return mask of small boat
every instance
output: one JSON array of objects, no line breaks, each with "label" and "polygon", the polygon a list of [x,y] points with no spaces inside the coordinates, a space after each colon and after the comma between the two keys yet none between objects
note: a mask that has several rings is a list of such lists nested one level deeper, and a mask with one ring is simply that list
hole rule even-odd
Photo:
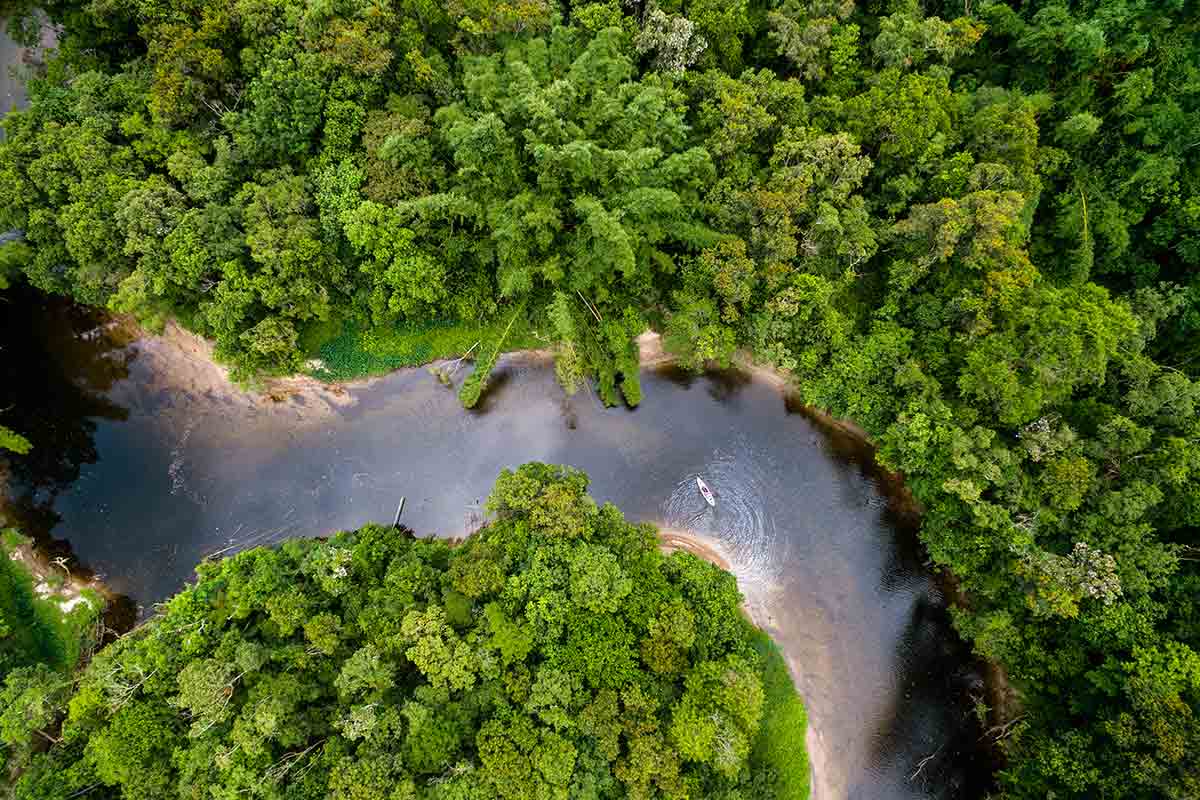
[{"label": "small boat", "polygon": [[700,492],[710,507],[715,507],[716,504],[714,495],[706,483],[700,478],[700,477],[696,477],[696,482]]}]

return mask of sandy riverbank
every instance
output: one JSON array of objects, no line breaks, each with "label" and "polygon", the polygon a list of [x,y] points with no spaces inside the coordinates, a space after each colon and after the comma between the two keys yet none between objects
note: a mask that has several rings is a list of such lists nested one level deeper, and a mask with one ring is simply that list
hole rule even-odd
[{"label": "sandy riverbank", "polygon": [[232,380],[228,369],[215,360],[213,343],[169,321],[161,333],[147,332],[129,317],[121,317],[119,324],[137,355],[131,367],[137,380],[144,386],[170,394],[178,403],[203,408],[207,405],[249,409],[257,413],[278,414],[299,422],[324,421],[355,402],[349,390],[369,384],[372,379],[340,384],[329,384],[305,375],[265,379],[250,386],[240,386]]},{"label": "sandy riverbank", "polygon": [[[119,324],[137,347],[146,378],[165,389],[181,391],[199,398],[210,398],[219,395],[238,404],[267,409],[284,404],[303,407],[302,417],[321,417],[355,403],[351,390],[367,388],[389,376],[383,375],[336,382],[327,382],[309,375],[267,378],[250,387],[239,386],[231,380],[228,369],[215,361],[212,343],[170,321],[160,335],[141,329],[131,318],[121,318]],[[661,334],[648,330],[637,337],[640,365],[645,369],[675,364],[677,358],[664,350]],[[777,369],[754,363],[748,353],[739,353],[735,359],[736,367],[786,393],[794,390],[791,376]],[[816,408],[805,406],[805,415],[869,444],[868,432],[851,421],[836,418]],[[550,350],[532,349],[504,353],[502,357],[508,364],[517,361],[528,363],[552,360],[554,354]],[[450,358],[421,367],[406,367],[401,370],[413,370],[450,363]]]},{"label": "sandy riverbank", "polygon": [[659,528],[660,549],[665,553],[669,553],[679,550],[689,552],[727,571],[731,571],[731,564],[717,543],[710,540],[704,539],[695,534],[685,531],[663,528]]},{"label": "sandy riverbank", "polygon": [[[683,550],[706,560],[727,571],[736,574],[735,566],[731,558],[717,541],[686,530],[658,527],[660,549],[665,553]],[[830,777],[833,764],[819,729],[810,712],[805,739],[811,771],[811,800],[827,800],[838,797],[837,785]],[[757,587],[746,585],[741,580],[738,585],[745,597],[743,612],[756,626],[770,634],[779,646],[787,664],[794,685],[799,686],[800,667],[784,643],[778,639],[779,632],[769,611],[766,598],[758,596]]]}]

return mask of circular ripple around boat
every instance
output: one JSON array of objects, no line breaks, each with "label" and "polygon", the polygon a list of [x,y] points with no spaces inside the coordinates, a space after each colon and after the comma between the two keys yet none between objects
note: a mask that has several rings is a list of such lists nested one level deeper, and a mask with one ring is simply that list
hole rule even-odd
[{"label": "circular ripple around boat", "polygon": [[[715,451],[706,463],[693,472],[680,476],[663,506],[663,516],[666,527],[705,535],[716,539],[730,559],[732,568],[740,577],[767,583],[774,574],[779,560],[773,552],[776,536],[775,520],[763,510],[769,505],[764,502],[765,475],[741,447],[731,451]],[[710,507],[699,492],[696,477],[704,479],[715,495],[716,507]]]}]

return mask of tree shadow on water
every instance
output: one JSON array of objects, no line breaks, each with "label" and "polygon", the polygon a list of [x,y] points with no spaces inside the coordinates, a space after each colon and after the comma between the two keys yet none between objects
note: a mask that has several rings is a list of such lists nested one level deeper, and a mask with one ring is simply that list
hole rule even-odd
[{"label": "tree shadow on water", "polygon": [[[100,457],[95,440],[98,421],[124,421],[129,412],[108,397],[115,383],[127,377],[134,352],[128,345],[133,339],[122,326],[103,313],[17,284],[0,296],[0,423],[26,437],[34,445],[28,454],[3,453],[0,457],[0,525],[16,527],[33,539],[38,550],[48,558],[65,558],[72,573],[89,579],[92,572],[75,558],[69,542],[51,536],[61,519],[55,508],[57,497],[78,481],[84,465],[96,463]],[[110,628],[122,626],[132,606],[127,597],[112,597],[108,614]]]},{"label": "tree shadow on water", "polygon": [[735,400],[742,390],[753,382],[753,376],[737,367],[707,369],[701,372],[690,370],[676,364],[668,364],[654,368],[653,374],[684,389],[689,389],[698,381],[703,381],[708,394],[720,404],[725,405]]},{"label": "tree shadow on water", "polygon": [[81,466],[98,461],[94,438],[98,420],[122,421],[129,412],[107,397],[114,384],[127,377],[134,354],[127,339],[108,325],[104,314],[26,288],[14,288],[7,293],[0,331],[0,423],[30,439],[34,447],[27,455],[8,457],[10,479],[32,493],[53,495],[77,481]]},{"label": "tree shadow on water", "polygon": [[897,684],[892,706],[881,714],[873,736],[872,759],[877,765],[890,765],[919,796],[938,798],[983,798],[994,788],[994,758],[982,735],[982,728],[974,710],[974,699],[984,695],[984,678],[967,645],[954,634],[946,608],[936,597],[918,596],[913,604],[903,632],[896,643]]}]

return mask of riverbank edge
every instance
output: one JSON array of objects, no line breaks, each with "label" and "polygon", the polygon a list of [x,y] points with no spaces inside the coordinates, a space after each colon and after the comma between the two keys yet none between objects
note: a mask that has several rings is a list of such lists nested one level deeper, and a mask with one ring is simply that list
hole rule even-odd
[{"label": "riverbank edge", "polygon": [[41,630],[41,638],[52,637],[54,642],[39,641],[42,650],[50,646],[59,652],[59,663],[46,661],[52,667],[70,675],[87,663],[94,648],[100,645],[104,631],[103,615],[108,605],[107,589],[92,576],[83,576],[71,572],[64,560],[53,560],[38,548],[33,540],[13,528],[1,528],[0,533],[0,568],[2,580],[9,590],[0,600],[0,607],[8,611],[19,611],[22,605],[29,615],[27,619],[14,618],[6,621],[22,626],[22,632],[37,639],[37,630]]},{"label": "riverbank edge", "polygon": [[[981,719],[981,727],[996,772],[1002,769],[1007,762],[1002,740],[1024,715],[1023,699],[1003,665],[980,655],[971,649],[972,656],[984,679],[982,696],[967,695],[987,708],[985,722]],[[924,507],[907,486],[904,474],[887,469],[874,459],[877,446],[865,429],[850,420],[840,419],[815,406],[803,405],[796,410],[828,435],[843,436],[870,451],[876,478],[885,484],[883,493],[892,511],[912,523],[917,542],[925,553],[925,545],[917,531],[925,511]],[[948,568],[930,561],[930,572],[935,585],[949,607],[967,611],[974,610],[971,601],[958,576]],[[796,388],[782,372],[753,362],[748,355],[740,354],[737,366],[778,387],[783,392],[795,397]]]},{"label": "riverbank edge", "polygon": [[[983,675],[984,690],[982,700],[987,709],[984,732],[996,772],[1006,764],[1001,738],[1024,714],[1022,698],[1001,663],[977,655],[972,648],[972,654]],[[914,521],[916,530],[925,511],[923,504],[912,494],[902,473],[893,471],[880,464],[875,457],[877,446],[867,430],[851,420],[839,418],[816,406],[801,404],[797,411],[826,432],[845,436],[870,450],[872,460],[880,478],[886,483],[885,495],[896,512]],[[735,366],[776,387],[788,397],[798,398],[798,389],[791,374],[780,369],[756,363],[747,351],[739,351],[734,358]],[[972,609],[969,596],[963,589],[959,577],[946,567],[933,564],[932,575],[948,606],[967,611]],[[923,551],[925,546],[917,533],[917,539]]]},{"label": "riverbank edge", "polygon": [[68,605],[63,613],[68,613],[82,603],[101,606],[96,611],[102,613],[112,594],[103,583],[76,561],[72,564],[70,559],[55,560],[43,545],[14,525],[8,505],[10,475],[5,453],[0,450],[0,557],[6,558],[33,581],[35,587],[45,586],[44,596]]},{"label": "riverbank edge", "polygon": [[[799,668],[781,649],[770,634],[770,620],[758,606],[748,601],[742,603],[742,612],[747,623],[755,629],[756,649],[763,658],[764,692],[768,699],[764,704],[763,724],[767,726],[771,711],[779,711],[778,716],[784,718],[797,713],[795,708],[789,708],[789,700],[793,698],[798,706],[799,719],[779,719],[780,727],[772,732],[788,739],[796,735],[795,727],[803,728],[803,745],[798,755],[808,775],[804,796],[822,800],[836,796],[832,786],[824,778],[827,773],[824,765],[830,762],[818,729],[807,715],[807,708],[796,686]],[[687,531],[655,525],[660,550],[664,555],[679,551],[689,553],[733,575],[731,561],[721,550],[719,545]],[[770,682],[778,684],[781,672],[786,675],[788,687],[766,686]],[[786,744],[776,748],[786,751]],[[796,750],[789,754],[795,759]]]},{"label": "riverbank edge", "polygon": [[[133,627],[132,604],[128,598],[114,591],[70,550],[57,547],[63,543],[30,535],[21,529],[9,507],[9,475],[4,453],[0,453],[0,557],[4,562],[3,567],[14,570],[20,579],[29,581],[36,601],[54,606],[60,628],[64,630],[72,627],[68,618],[82,606],[91,617],[89,626],[80,626],[80,636],[64,645],[76,650],[81,655],[67,671],[76,671],[86,665],[93,651],[113,637],[124,633]],[[52,555],[55,551],[66,554],[59,557]]]},{"label": "riverbank edge", "polygon": [[[326,381],[308,374],[266,378],[251,387],[240,386],[231,379],[229,370],[214,358],[212,343],[171,320],[160,333],[148,331],[127,315],[112,315],[110,330],[141,350],[157,356],[165,384],[230,392],[246,402],[262,407],[279,407],[294,399],[297,405],[319,406],[332,410],[355,403],[351,393],[398,374],[454,363],[454,358],[443,358],[424,365],[402,367],[387,373],[342,381]],[[800,403],[794,377],[786,371],[756,362],[748,351],[737,352],[732,366],[778,389],[788,401],[796,401],[795,410],[823,430],[851,440],[873,452],[876,448],[867,431],[851,420],[840,419],[822,409]],[[985,697],[989,709],[988,730],[999,730],[1020,714],[1019,696],[1010,685],[1002,666],[975,656],[985,676]],[[902,514],[919,516],[924,510],[905,485],[903,475],[886,470],[875,462],[876,475],[886,482],[885,492],[894,509]],[[665,368],[677,363],[678,358],[665,351],[660,334],[649,329],[637,337],[640,369]],[[932,572],[944,596],[951,605],[969,609],[969,600],[959,587],[956,577],[940,566]],[[501,364],[546,363],[555,357],[551,349],[523,349],[502,353]],[[809,730],[811,765],[816,776],[822,756],[810,723]],[[990,741],[996,765],[1003,765],[1003,754],[997,741]]]},{"label": "riverbank edge", "polygon": [[[131,317],[123,317],[122,328],[126,335],[132,330],[141,331],[138,340],[160,342],[168,351],[177,349],[187,360],[204,363],[208,368],[219,370],[226,388],[236,390],[262,404],[281,404],[294,397],[303,401],[314,399],[321,405],[334,407],[353,404],[352,391],[367,388],[396,374],[452,364],[456,359],[444,358],[418,366],[402,367],[387,373],[341,381],[326,381],[308,374],[266,378],[256,387],[241,389],[231,380],[227,369],[213,358],[212,343],[185,329],[174,321],[168,321],[162,334],[147,333]],[[749,351],[739,350],[734,355],[731,366],[776,388],[787,401],[794,403],[794,410],[827,433],[843,437],[870,451],[876,477],[884,483],[884,491],[892,510],[917,524],[925,509],[907,486],[902,474],[886,469],[875,460],[876,445],[867,431],[852,420],[838,418],[826,410],[801,402],[794,376],[789,371],[757,362]],[[983,697],[977,698],[988,708],[983,733],[1004,730],[1023,714],[1021,699],[1002,665],[976,655],[976,663],[984,677]],[[666,368],[678,363],[678,358],[665,350],[660,332],[648,329],[636,337],[640,369]],[[932,572],[937,586],[948,605],[966,610],[971,608],[970,599],[962,589],[958,577],[944,567],[934,565]],[[555,353],[551,348],[513,350],[502,353],[500,363],[545,363],[553,360]],[[998,769],[1006,762],[1001,743],[995,736],[989,736],[992,759]]]}]

